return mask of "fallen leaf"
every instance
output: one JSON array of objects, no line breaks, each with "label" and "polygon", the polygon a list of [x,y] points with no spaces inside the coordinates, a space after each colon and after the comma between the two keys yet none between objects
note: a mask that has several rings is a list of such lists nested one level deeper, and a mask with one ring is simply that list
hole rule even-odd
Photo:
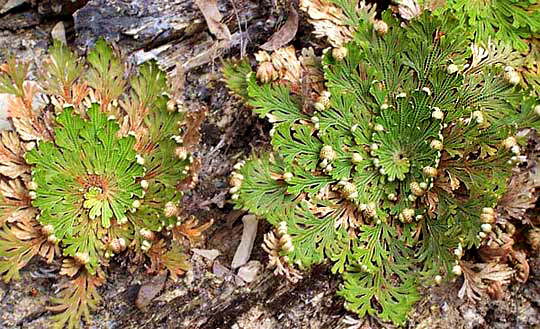
[{"label": "fallen leaf", "polygon": [[285,45],[289,42],[295,37],[298,27],[299,19],[298,14],[291,1],[288,19],[282,27],[277,31],[273,34],[267,42],[260,46],[263,50],[272,51],[280,48]]},{"label": "fallen leaf", "polygon": [[240,244],[238,246],[232,261],[231,266],[234,269],[246,264],[250,257],[257,232],[258,221],[255,215],[245,215],[242,219],[244,226]]},{"label": "fallen leaf", "polygon": [[214,260],[220,255],[220,251],[216,249],[204,249],[192,248],[193,253],[201,256],[212,261]]},{"label": "fallen leaf", "polygon": [[231,40],[231,34],[228,28],[225,24],[221,23],[222,16],[217,7],[216,0],[196,0],[195,2],[199,8],[203,15],[210,31],[213,34],[220,40]]},{"label": "fallen leaf", "polygon": [[137,308],[144,311],[150,303],[159,293],[164,287],[167,276],[167,271],[162,271],[162,272],[143,284],[140,288],[135,302]]}]

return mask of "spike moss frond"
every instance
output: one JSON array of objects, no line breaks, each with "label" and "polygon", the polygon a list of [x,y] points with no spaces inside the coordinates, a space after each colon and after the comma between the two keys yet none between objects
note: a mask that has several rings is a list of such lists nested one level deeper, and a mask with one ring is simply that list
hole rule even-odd
[{"label": "spike moss frond", "polygon": [[[405,28],[388,14],[383,14],[389,30],[376,30],[369,21],[358,25],[354,41],[342,47],[337,57],[330,51],[323,55],[322,66],[327,90],[316,104],[306,107],[305,94],[286,83],[260,83],[253,72],[246,77],[246,91],[233,91],[247,95],[247,102],[257,114],[269,118],[272,123],[272,153],[252,157],[236,165],[230,182],[233,203],[265,218],[289,237],[293,244],[283,252],[290,262],[305,267],[328,259],[334,262],[333,271],[342,273],[345,283],[339,294],[345,298],[347,308],[362,316],[368,314],[399,324],[404,323],[411,308],[419,298],[418,284],[433,283],[436,276],[450,277],[461,256],[456,250],[482,245],[486,236],[481,227],[485,218],[482,211],[493,208],[504,191],[513,166],[519,159],[519,144],[513,136],[519,128],[540,126],[539,114],[533,111],[539,100],[526,97],[504,69],[504,62],[469,51],[460,23],[452,19],[431,16],[429,12],[411,21]],[[225,78],[238,87],[238,80],[245,76],[243,64],[225,68]]]},{"label": "spike moss frond", "polygon": [[[194,160],[187,145],[182,141],[185,131],[184,110],[169,95],[171,89],[164,73],[153,63],[146,63],[127,79],[123,60],[101,39],[83,62],[62,43],[55,43],[46,61],[40,66],[39,82],[27,81],[28,66],[13,59],[0,66],[0,90],[8,93],[7,110],[15,128],[15,132],[2,132],[0,143],[0,265],[0,273],[5,281],[19,278],[19,270],[38,254],[51,263],[55,258],[63,260],[61,273],[71,277],[70,284],[64,285],[50,310],[61,312],[54,316],[56,327],[77,328],[83,315],[88,321],[90,311],[96,307],[100,299],[97,288],[104,279],[104,270],[109,258],[129,248],[151,260],[149,271],[157,272],[166,269],[175,277],[190,268],[182,247],[184,237],[199,236],[208,225],[196,228],[193,220],[185,221],[180,205],[183,194],[179,187],[186,180],[195,181],[191,167]],[[160,233],[177,230],[189,223],[190,235]],[[190,144],[197,143],[194,132],[198,127],[190,127]]]}]

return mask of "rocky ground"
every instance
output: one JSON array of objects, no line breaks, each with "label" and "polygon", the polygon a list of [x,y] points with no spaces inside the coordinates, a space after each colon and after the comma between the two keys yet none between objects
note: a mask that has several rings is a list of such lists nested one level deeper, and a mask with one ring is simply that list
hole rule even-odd
[{"label": "rocky ground", "polygon": [[[324,265],[315,267],[297,284],[288,283],[265,268],[267,258],[260,245],[263,234],[270,229],[266,223],[259,221],[257,238],[250,260],[251,269],[259,269],[257,277],[250,284],[240,278],[230,265],[242,233],[242,213],[234,210],[227,201],[228,177],[235,162],[255,150],[268,147],[269,124],[253,115],[234,98],[229,95],[221,81],[220,67],[222,59],[254,52],[283,22],[285,9],[279,2],[247,0],[218,1],[218,7],[232,36],[226,45],[209,32],[205,18],[191,0],[110,0],[72,1],[0,0],[0,62],[10,53],[32,60],[42,57],[51,41],[51,33],[57,37],[64,35],[69,45],[83,52],[101,36],[114,43],[128,55],[133,64],[154,58],[169,72],[178,64],[184,68],[186,81],[185,94],[188,106],[208,108],[207,118],[201,129],[202,139],[197,154],[202,161],[199,185],[186,199],[187,209],[203,221],[213,219],[215,223],[207,233],[207,239],[192,256],[193,270],[177,282],[147,275],[143,267],[131,265],[128,254],[110,265],[107,282],[100,289],[103,300],[87,328],[239,328],[379,328],[385,326],[374,319],[353,321],[342,307],[343,301],[334,294],[341,281]],[[531,273],[528,283],[511,285],[503,300],[493,301],[486,298],[474,305],[457,298],[460,281],[441,287],[426,288],[422,300],[411,317],[408,328],[540,328],[540,260],[530,259]],[[21,282],[0,283],[0,328],[49,328],[49,313],[44,306],[62,279],[57,276],[59,266],[36,261],[23,270]],[[294,43],[315,46],[319,41],[307,38],[309,27],[301,16],[299,30]]]}]

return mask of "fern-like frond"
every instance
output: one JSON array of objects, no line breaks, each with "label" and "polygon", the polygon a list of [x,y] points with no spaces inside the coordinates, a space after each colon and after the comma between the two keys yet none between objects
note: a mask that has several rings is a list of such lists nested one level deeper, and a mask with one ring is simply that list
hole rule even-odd
[{"label": "fern-like frond", "polygon": [[102,272],[92,276],[89,273],[82,271],[75,278],[64,283],[62,286],[58,297],[52,298],[51,302],[56,305],[48,307],[49,310],[59,313],[52,316],[54,328],[59,329],[66,327],[69,329],[80,328],[80,322],[83,317],[88,321],[90,320],[90,311],[95,310],[100,302],[101,298],[98,293],[97,289],[104,281]]}]

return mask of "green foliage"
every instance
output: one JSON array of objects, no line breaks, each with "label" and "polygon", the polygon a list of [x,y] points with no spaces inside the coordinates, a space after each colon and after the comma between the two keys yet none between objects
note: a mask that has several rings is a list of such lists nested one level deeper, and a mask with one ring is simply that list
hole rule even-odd
[{"label": "green foliage", "polygon": [[[135,212],[134,202],[144,196],[140,181],[146,169],[136,161],[136,153],[134,149],[135,136],[117,137],[119,127],[115,120],[107,120],[106,114],[100,112],[99,105],[93,104],[87,111],[88,121],[73,113],[72,108],[66,108],[57,118],[58,126],[55,130],[55,141],[44,141],[25,155],[28,164],[33,165],[32,174],[35,190],[35,197],[31,205],[41,210],[39,221],[43,226],[50,225],[54,226],[54,234],[64,246],[64,255],[73,257],[78,253],[85,253],[89,255],[89,262],[85,267],[94,274],[99,261],[98,250],[103,248],[96,233],[110,228],[113,219],[117,222],[126,217],[128,211]],[[99,221],[96,232],[88,236],[83,228],[94,221]]]},{"label": "green foliage", "polygon": [[[328,105],[321,103],[306,111],[301,94],[282,83],[259,84],[252,73],[247,76],[245,90],[236,92],[247,96],[246,101],[258,115],[269,117],[274,126],[272,133],[273,153],[252,157],[235,169],[231,191],[235,205],[265,218],[276,227],[285,224],[294,247],[284,251],[290,262],[306,267],[330,259],[334,264],[333,271],[342,273],[345,283],[339,294],[345,298],[347,308],[362,316],[368,314],[399,324],[406,322],[408,312],[419,298],[418,285],[432,283],[435,276],[453,277],[452,270],[458,260],[453,250],[481,245],[481,209],[493,207],[504,191],[520,148],[511,136],[521,127],[539,127],[538,100],[527,98],[505,70],[504,56],[497,56],[495,48],[489,56],[481,58],[467,45],[461,22],[425,13],[405,28],[385,13],[389,29],[383,36],[365,21],[358,25],[356,38],[345,46],[347,55],[343,60],[337,59],[327,52],[322,62],[326,87],[331,96]],[[226,79],[240,80],[240,65],[225,68]]]},{"label": "green foliage", "polygon": [[517,51],[526,52],[529,48],[526,39],[540,35],[540,3],[536,0],[448,0],[446,6],[435,12],[444,15],[448,15],[452,14],[459,18],[460,23],[466,27],[468,32],[471,32],[476,40],[486,44],[490,38],[502,41],[513,46]]},{"label": "green foliage", "polygon": [[146,63],[128,78],[123,62],[104,41],[100,39],[84,63],[62,43],[55,43],[50,50],[50,57],[41,65],[39,87],[51,100],[52,107],[35,106],[31,101],[38,89],[26,80],[28,66],[13,59],[0,69],[0,90],[14,95],[14,102],[8,103],[7,110],[15,124],[17,134],[2,136],[0,147],[0,165],[10,169],[0,175],[0,258],[0,273],[6,281],[19,278],[19,270],[38,254],[50,262],[58,255],[63,260],[61,273],[72,278],[53,301],[52,310],[59,312],[54,317],[56,327],[78,328],[82,316],[89,320],[89,312],[95,308],[100,299],[96,288],[103,282],[103,269],[109,263],[108,259],[128,248],[141,255],[146,254],[152,263],[152,272],[168,269],[174,277],[189,268],[180,237],[201,234],[191,220],[188,233],[183,231],[180,203],[183,193],[179,187],[185,180],[190,180],[192,157],[187,146],[183,145],[184,113],[170,97],[171,91],[165,75],[155,63]]}]

